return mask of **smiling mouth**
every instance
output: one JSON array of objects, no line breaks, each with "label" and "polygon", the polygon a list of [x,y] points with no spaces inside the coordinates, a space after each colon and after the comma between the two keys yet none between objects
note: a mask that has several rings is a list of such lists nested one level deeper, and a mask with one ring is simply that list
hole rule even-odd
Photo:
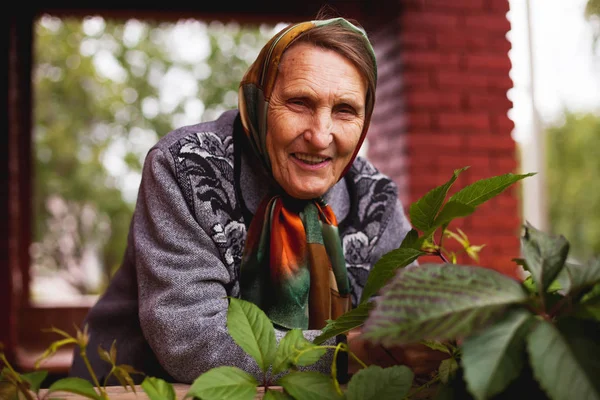
[{"label": "smiling mouth", "polygon": [[314,165],[320,164],[326,161],[330,160],[330,158],[328,157],[312,155],[299,153],[292,153],[292,156],[297,159],[307,164]]}]

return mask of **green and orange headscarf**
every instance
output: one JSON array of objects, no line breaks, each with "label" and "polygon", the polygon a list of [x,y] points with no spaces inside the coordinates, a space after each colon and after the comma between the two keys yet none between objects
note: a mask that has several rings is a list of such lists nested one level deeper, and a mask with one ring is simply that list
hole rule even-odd
[{"label": "green and orange headscarf", "polygon": [[[252,302],[259,306],[276,325],[283,328],[322,329],[329,319],[333,320],[350,309],[350,291],[348,277],[335,214],[322,198],[303,200],[293,198],[277,186],[261,202],[249,227],[240,270],[240,284],[241,298]],[[267,118],[270,97],[276,80],[279,65],[284,52],[301,34],[320,26],[334,24],[361,34],[376,70],[375,55],[364,30],[341,17],[325,20],[309,21],[291,25],[276,34],[263,48],[241,82],[239,92],[239,107],[242,124],[253,149],[261,161],[265,170],[271,173],[270,161],[266,146]],[[349,169],[365,138],[373,108],[373,100],[367,103],[365,122],[361,136],[352,158],[341,175]],[[369,93],[370,98],[374,100],[374,93]]]}]

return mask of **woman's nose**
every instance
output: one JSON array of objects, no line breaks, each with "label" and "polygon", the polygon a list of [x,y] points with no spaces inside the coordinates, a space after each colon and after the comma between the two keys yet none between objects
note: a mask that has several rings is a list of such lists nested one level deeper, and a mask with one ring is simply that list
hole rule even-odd
[{"label": "woman's nose", "polygon": [[323,112],[315,114],[312,125],[304,134],[305,139],[312,144],[315,148],[324,149],[328,147],[333,140],[333,122],[331,116],[328,112]]}]

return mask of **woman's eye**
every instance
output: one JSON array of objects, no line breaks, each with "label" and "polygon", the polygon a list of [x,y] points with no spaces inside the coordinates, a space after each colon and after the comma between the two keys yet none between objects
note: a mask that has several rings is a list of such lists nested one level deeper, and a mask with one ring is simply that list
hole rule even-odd
[{"label": "woman's eye", "polygon": [[306,104],[306,102],[302,99],[292,99],[288,102],[290,102],[290,104],[298,106],[305,106]]}]

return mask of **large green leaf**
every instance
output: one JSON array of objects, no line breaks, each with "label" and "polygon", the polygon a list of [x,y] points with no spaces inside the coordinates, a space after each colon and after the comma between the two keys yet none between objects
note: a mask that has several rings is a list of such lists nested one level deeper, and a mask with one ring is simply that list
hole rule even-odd
[{"label": "large green leaf", "polygon": [[519,174],[508,173],[506,174],[497,176],[476,181],[460,190],[450,197],[448,201],[456,201],[474,207],[476,207],[501,193],[511,185],[527,177],[535,175],[535,173]]},{"label": "large green leaf", "polygon": [[344,397],[337,392],[330,376],[314,371],[302,371],[300,372],[292,372],[280,378],[278,382],[285,390],[285,391],[295,399],[328,400],[341,399]]},{"label": "large green leaf", "polygon": [[521,236],[521,241],[522,249],[527,266],[532,275],[539,293],[543,295],[554,280],[563,268],[569,251],[569,243],[564,236],[553,236],[543,232],[526,223],[523,228],[523,232]]},{"label": "large green leaf", "polygon": [[172,384],[161,379],[154,377],[146,377],[141,384],[141,386],[145,393],[149,398],[151,400],[176,400],[176,394],[174,388]]},{"label": "large green leaf", "polygon": [[30,386],[29,389],[35,393],[38,393],[42,383],[48,375],[48,371],[35,371],[28,373],[22,374],[21,377],[28,382]]},{"label": "large green leaf", "polygon": [[84,397],[89,398],[96,400],[102,400],[102,397],[97,393],[95,388],[92,383],[87,380],[81,378],[73,377],[67,377],[54,382],[48,389],[47,393],[49,394],[55,392],[67,392],[77,394]]},{"label": "large green leaf", "polygon": [[230,298],[227,320],[227,324],[228,332],[234,340],[243,350],[254,358],[263,372],[266,372],[273,361],[276,349],[276,340],[273,326],[271,322],[264,312],[256,304],[243,300],[234,298]]},{"label": "large green leaf", "polygon": [[412,204],[409,209],[409,215],[412,226],[424,232],[430,229],[447,195],[448,191],[461,173],[469,167],[463,167],[463,168],[455,170],[448,182],[431,190],[418,200]]},{"label": "large green leaf", "polygon": [[566,400],[577,399],[596,400],[600,399],[600,393],[598,376],[600,376],[600,355],[597,342],[593,348],[597,337],[584,342],[587,352],[576,351],[570,346],[565,337],[553,324],[545,320],[540,320],[532,331],[527,337],[527,348],[530,358],[530,362],[535,378],[551,399],[556,400]]},{"label": "large green leaf", "polygon": [[581,264],[565,263],[564,267],[557,276],[557,280],[559,285],[566,295],[572,295],[586,288],[591,287],[600,282],[600,259],[587,264]]},{"label": "large green leaf", "polygon": [[361,296],[360,304],[370,300],[372,296],[377,294],[382,287],[396,274],[396,271],[408,265],[414,261],[420,256],[426,254],[418,249],[410,248],[404,248],[400,247],[385,254],[376,262],[369,274]]},{"label": "large green leaf", "polygon": [[323,329],[321,334],[316,337],[313,341],[314,344],[319,345],[325,341],[338,335],[349,331],[352,329],[363,325],[368,316],[370,311],[374,308],[375,304],[374,302],[367,302],[361,304],[357,307],[343,314],[335,320],[329,320],[327,325]]},{"label": "large green leaf", "polygon": [[405,236],[400,246],[400,248],[413,248],[419,250],[420,248],[421,243],[419,240],[419,236],[417,231],[413,228],[405,235]]},{"label": "large green leaf", "polygon": [[442,209],[436,218],[431,228],[436,228],[441,226],[446,225],[451,221],[456,218],[469,216],[475,211],[475,207],[460,202],[455,200],[447,202]]},{"label": "large green leaf", "polygon": [[[318,347],[304,337],[301,329],[292,329],[286,333],[280,342],[275,355],[275,360],[273,364],[273,374],[277,374],[296,365],[304,366],[313,364],[319,360],[325,353],[327,349]],[[303,350],[305,350],[295,363],[294,359]]]},{"label": "large green leaf", "polygon": [[464,376],[469,392],[478,400],[488,399],[501,392],[515,379],[519,376],[526,359],[525,348],[525,336],[527,332],[528,323],[533,315],[524,309],[516,309],[511,311],[501,319],[480,332],[466,338],[462,345],[462,366],[464,370]]},{"label": "large green leaf", "polygon": [[253,400],[256,395],[258,383],[255,378],[246,372],[236,367],[228,366],[222,366],[211,369],[199,376],[192,384],[185,398],[193,397],[194,396],[203,400],[220,400],[224,399],[233,400]]},{"label": "large green leaf", "polygon": [[263,400],[292,400],[294,399],[284,392],[276,390],[270,389],[265,392],[265,393],[263,397]]},{"label": "large green leaf", "polygon": [[444,340],[468,336],[505,310],[507,306],[526,301],[529,296],[519,282],[493,270],[480,267],[449,264],[424,264],[416,268],[401,270],[385,289],[366,321],[363,330],[365,338],[388,345],[412,343],[424,340]]},{"label": "large green leaf", "polygon": [[411,387],[414,375],[411,369],[405,366],[401,365],[387,368],[382,368],[378,366],[372,366],[359,370],[351,379],[348,384],[346,395],[347,400],[392,400],[401,399],[405,397]]}]

